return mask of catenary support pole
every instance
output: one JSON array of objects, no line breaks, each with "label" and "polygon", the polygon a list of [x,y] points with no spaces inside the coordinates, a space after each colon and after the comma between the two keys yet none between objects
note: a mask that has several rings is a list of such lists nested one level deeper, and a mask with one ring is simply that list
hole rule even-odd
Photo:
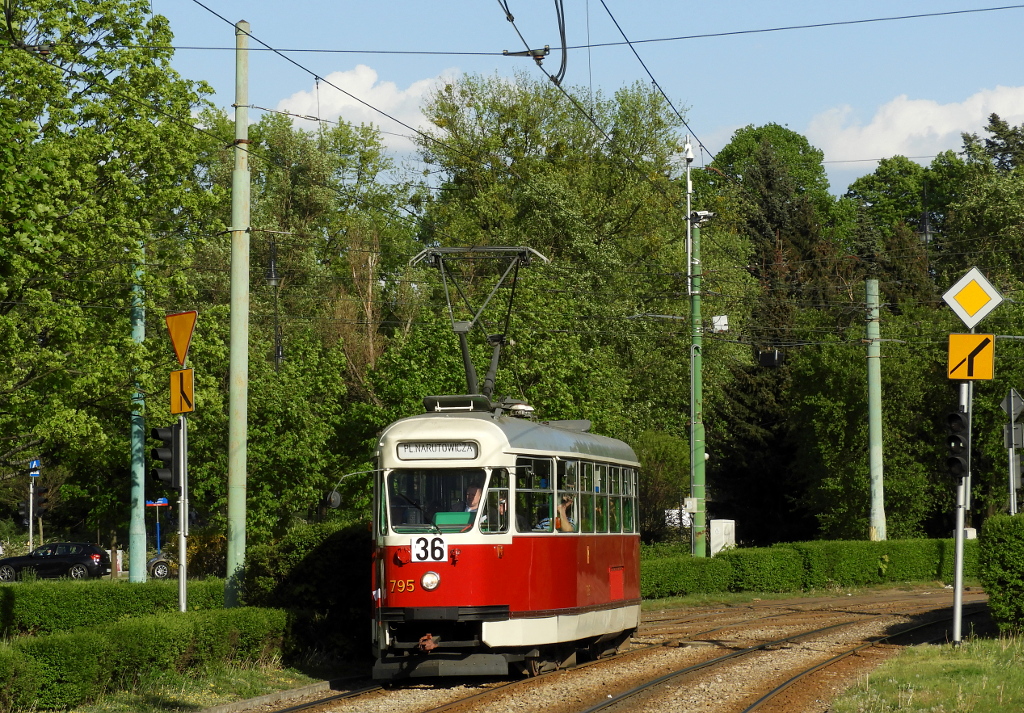
[{"label": "catenary support pole", "polygon": [[[693,188],[691,174],[691,168],[693,160],[692,147],[688,135],[684,147],[684,159],[686,163],[686,242],[687,264],[687,294],[692,300],[693,290],[692,280],[693,268],[692,241],[692,198]],[[695,453],[692,429],[689,440],[689,468],[690,496],[694,498],[693,485],[695,481]],[[692,424],[695,411],[693,386],[694,380],[693,349],[691,344],[690,359],[690,388],[689,411]],[[680,521],[680,528],[683,524],[683,494],[681,490],[679,507]],[[695,554],[695,539],[692,534],[693,523],[692,518],[690,522],[691,532],[691,554]]]},{"label": "catenary support pole", "polygon": [[887,539],[884,500],[881,383],[880,354],[879,297],[878,280],[868,279],[866,284],[867,320],[866,326],[867,346],[868,416],[870,491],[870,520],[869,539],[873,541],[883,541]]},{"label": "catenary support pole", "polygon": [[248,165],[248,44],[250,24],[243,20],[236,24],[236,60],[234,169],[232,176],[232,207],[230,297],[229,420],[227,509],[227,561],[225,606],[237,606],[242,569],[244,565],[246,534],[248,342],[249,298],[250,176]]},{"label": "catenary support pole", "polygon": [[691,492],[696,501],[696,511],[693,516],[692,538],[692,552],[694,557],[706,557],[708,553],[707,538],[705,496],[705,432],[703,420],[702,371],[702,339],[701,292],[700,219],[694,212],[689,218],[692,222],[691,246],[692,258],[690,269],[692,276],[691,313],[691,413],[692,473]]},{"label": "catenary support pole", "polygon": [[[129,548],[129,583],[141,583],[146,581],[147,549],[145,515],[145,397],[137,381],[132,399],[132,408],[130,426],[130,449],[131,453],[130,476],[131,487],[130,498]],[[140,344],[145,341],[145,310],[143,289],[141,283],[143,272],[141,266],[136,266],[135,283],[132,287],[132,304],[130,317],[133,343]],[[144,250],[144,246],[140,246],[140,252]]]}]

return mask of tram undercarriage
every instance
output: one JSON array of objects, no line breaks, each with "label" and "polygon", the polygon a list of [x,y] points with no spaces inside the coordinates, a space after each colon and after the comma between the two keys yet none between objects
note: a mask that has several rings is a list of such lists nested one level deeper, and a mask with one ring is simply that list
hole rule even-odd
[{"label": "tram undercarriage", "polygon": [[373,680],[398,680],[402,679],[459,676],[506,676],[513,671],[528,676],[535,676],[545,672],[571,667],[579,663],[614,654],[629,638],[635,630],[621,632],[570,642],[531,647],[519,647],[508,650],[494,650],[481,643],[469,650],[465,641],[453,642],[451,647],[446,647],[444,638],[428,634],[437,645],[428,651],[418,648],[398,648],[379,657],[373,668]]}]

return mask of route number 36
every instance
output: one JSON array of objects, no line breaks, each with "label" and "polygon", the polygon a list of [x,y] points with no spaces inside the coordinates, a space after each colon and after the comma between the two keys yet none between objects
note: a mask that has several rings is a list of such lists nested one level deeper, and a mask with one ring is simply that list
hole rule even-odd
[{"label": "route number 36", "polygon": [[411,545],[412,561],[419,562],[441,562],[447,560],[447,546],[443,537],[431,537],[421,536],[412,538]]}]

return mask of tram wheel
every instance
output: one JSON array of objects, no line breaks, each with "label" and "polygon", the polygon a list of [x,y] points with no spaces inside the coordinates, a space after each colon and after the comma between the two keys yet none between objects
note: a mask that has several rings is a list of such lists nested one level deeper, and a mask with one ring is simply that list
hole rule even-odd
[{"label": "tram wheel", "polygon": [[527,669],[527,672],[530,677],[534,677],[539,676],[542,668],[541,660],[538,658],[529,658],[525,661]]}]

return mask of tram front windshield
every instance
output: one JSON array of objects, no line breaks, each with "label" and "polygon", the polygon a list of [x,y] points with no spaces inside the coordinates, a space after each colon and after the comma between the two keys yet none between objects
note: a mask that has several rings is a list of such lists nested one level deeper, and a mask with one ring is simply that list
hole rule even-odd
[{"label": "tram front windshield", "polygon": [[387,476],[387,487],[390,522],[392,530],[399,533],[427,531],[456,532],[468,530],[476,519],[477,511],[482,505],[486,475],[484,469],[462,468],[445,468],[441,469],[401,469],[391,471]]}]

